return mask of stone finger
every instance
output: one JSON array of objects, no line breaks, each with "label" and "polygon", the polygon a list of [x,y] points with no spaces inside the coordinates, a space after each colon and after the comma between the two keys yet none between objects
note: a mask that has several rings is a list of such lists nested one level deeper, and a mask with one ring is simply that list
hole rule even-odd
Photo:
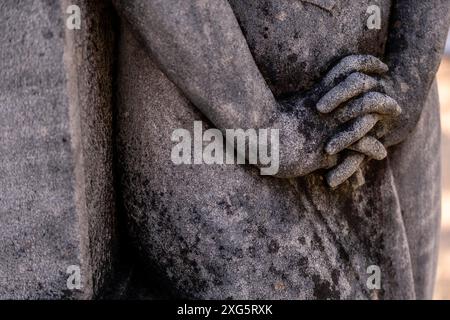
[{"label": "stone finger", "polygon": [[352,101],[337,111],[337,118],[342,122],[346,122],[350,120],[369,113],[377,113],[383,115],[387,115],[395,117],[401,114],[402,110],[396,101],[392,98],[384,94],[377,92],[368,92],[361,97]]},{"label": "stone finger", "polygon": [[328,172],[326,176],[327,183],[330,187],[334,188],[338,186],[347,180],[359,169],[361,164],[365,157],[363,154],[354,152],[349,155],[337,166],[333,169]]},{"label": "stone finger", "polygon": [[340,105],[345,102],[351,99],[375,88],[378,84],[377,80],[367,75],[357,72],[347,77],[344,81],[340,83],[325,94],[318,102],[316,106],[317,110],[322,113],[328,113],[334,110]]},{"label": "stone finger", "polygon": [[322,80],[322,85],[325,87],[333,87],[336,82],[352,73],[357,72],[365,73],[370,74],[382,74],[388,71],[388,66],[379,59],[373,56],[369,55],[351,55],[342,59],[338,64],[334,66]]},{"label": "stone finger", "polygon": [[362,168],[358,168],[354,174],[349,178],[349,180],[354,190],[355,190],[364,185],[365,183],[365,178],[361,169]]},{"label": "stone finger", "polygon": [[325,147],[325,152],[331,155],[338,153],[356,142],[365,136],[375,125],[379,119],[379,116],[375,114],[369,114],[356,119],[347,127],[347,128],[339,132],[333,137],[330,140]]},{"label": "stone finger", "polygon": [[385,148],[381,142],[375,138],[371,136],[365,136],[358,141],[354,144],[347,148],[364,154],[370,158],[377,160],[383,160],[387,156],[387,152]]}]

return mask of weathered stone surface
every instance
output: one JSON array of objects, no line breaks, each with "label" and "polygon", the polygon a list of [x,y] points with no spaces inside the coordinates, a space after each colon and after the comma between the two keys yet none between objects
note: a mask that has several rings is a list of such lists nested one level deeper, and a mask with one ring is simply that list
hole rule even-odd
[{"label": "weathered stone surface", "polygon": [[[343,88],[346,98],[356,98],[366,91],[380,91],[386,94],[377,96],[379,108],[394,100],[402,107],[401,121],[392,121],[386,116],[371,131],[377,139],[389,134],[383,141],[387,147],[400,142],[405,143],[388,150],[388,155],[378,149],[380,161],[357,161],[355,167],[359,180],[356,186],[347,182],[332,190],[323,179],[324,170],[312,170],[290,180],[258,176],[257,171],[248,166],[174,165],[170,159],[170,137],[173,129],[182,128],[192,132],[193,120],[203,120],[205,124],[222,129],[234,122],[248,125],[255,106],[265,94],[248,53],[223,1],[216,5],[201,3],[191,5],[165,1],[137,1],[116,1],[123,17],[119,48],[118,97],[118,139],[122,197],[129,223],[129,232],[149,274],[157,274],[170,284],[167,289],[176,295],[194,298],[214,298],[335,299],[342,298],[405,299],[430,297],[434,271],[439,176],[436,132],[430,129],[437,121],[435,92],[430,89],[440,57],[445,35],[448,7],[444,1],[437,3],[394,4],[389,1],[378,1],[382,13],[380,30],[368,30],[366,26],[368,0],[356,6],[350,1],[229,1],[255,62],[276,98],[295,93],[286,100],[276,101],[280,109],[297,114],[303,136],[297,143],[313,147],[308,155],[314,154],[322,134],[330,134],[331,122],[323,125],[320,119],[327,117],[314,115],[315,104],[328,90],[326,72],[345,56],[363,54],[381,58],[391,68],[388,73],[375,78],[380,84],[365,88],[354,96],[352,85]],[[380,290],[369,290],[367,268],[372,265],[380,266],[383,283]],[[408,154],[411,150],[420,165],[414,175],[406,178],[402,174],[411,165]],[[357,68],[352,66],[334,80],[334,87]],[[426,31],[434,36],[419,41],[416,35]],[[317,162],[318,157],[306,156],[295,160]],[[421,70],[416,69],[417,60],[430,62]],[[263,103],[260,113],[272,110]],[[429,152],[422,152],[422,144],[427,144]],[[261,115],[255,114],[255,123],[260,123]],[[220,28],[210,21],[223,21]],[[287,129],[289,133],[297,134],[295,127]],[[425,162],[433,167],[431,171],[425,169]],[[418,200],[431,205],[416,205]],[[253,78],[255,87],[247,88]],[[426,14],[427,20],[417,23]],[[380,148],[379,142],[371,144]]]},{"label": "weathered stone surface", "polygon": [[[2,1],[0,5],[0,159],[0,298],[94,298],[103,296],[137,298],[185,297],[189,298],[342,299],[405,299],[430,297],[433,286],[439,217],[439,122],[437,93],[433,84],[449,20],[449,9],[447,1],[376,1],[381,10],[381,29],[367,30],[369,1],[299,0],[180,1],[176,0],[114,0],[121,24],[119,29],[109,1],[77,0],[82,12],[82,30],[65,29],[65,8],[74,2],[46,1]],[[258,168],[247,165],[175,165],[171,160],[172,132],[182,127],[192,133],[194,121],[203,120],[203,128],[280,128],[280,171],[276,177],[260,176]],[[122,270],[115,269],[117,253],[117,217],[124,217],[131,241]],[[66,290],[67,266],[81,266],[83,290]],[[367,287],[368,267],[376,265],[381,269],[381,289]]]},{"label": "weathered stone surface", "polygon": [[[91,11],[91,16],[84,16],[82,30],[66,31],[65,24],[67,1],[0,1],[0,111],[0,159],[0,299],[13,299],[91,298],[100,290],[111,264],[114,203],[112,187],[111,98],[110,44],[111,27],[107,19],[100,19],[108,10],[107,2],[85,5],[85,1],[77,1],[84,12]],[[69,265],[81,266],[82,290],[68,291],[66,270]]]},{"label": "weathered stone surface", "polygon": [[[119,65],[119,111],[120,163],[123,169],[122,194],[130,225],[130,232],[151,273],[154,267],[169,280],[178,294],[199,298],[272,298],[276,299],[339,298],[367,298],[371,296],[366,287],[366,268],[371,264],[403,266],[393,278],[392,286],[400,286],[402,277],[409,277],[405,234],[393,242],[384,237],[390,237],[377,228],[386,223],[398,233],[401,220],[395,194],[387,192],[392,183],[390,171],[384,174],[384,166],[373,173],[373,183],[366,183],[366,188],[353,192],[349,186],[335,192],[329,189],[319,175],[297,180],[283,180],[258,176],[257,171],[247,166],[207,166],[203,165],[175,166],[170,159],[171,144],[163,141],[170,141],[171,132],[177,127],[192,131],[192,122],[203,118],[154,65],[126,27],[121,37],[121,53]],[[388,254],[380,252],[379,247],[386,241],[391,242]],[[370,213],[363,209],[367,201],[373,201]],[[409,298],[411,286],[402,291]],[[385,297],[397,296],[396,292],[388,292]]]},{"label": "weathered stone surface", "polygon": [[[324,10],[319,6],[312,5],[307,1],[248,1],[230,0],[231,4],[242,29],[254,58],[259,68],[275,95],[297,92],[307,90],[317,82],[331,66],[341,58],[351,54],[370,54],[374,56],[382,56],[388,31],[391,0],[378,1],[377,5],[381,8],[381,30],[367,30],[366,23],[367,19],[366,10],[373,2],[369,0],[360,1],[357,6],[350,0],[339,1],[332,7],[331,12]],[[329,2],[334,1],[311,1],[312,3]]]},{"label": "weathered stone surface", "polygon": [[[402,214],[408,239],[408,245],[411,258],[417,299],[428,299],[433,296],[438,249],[438,239],[435,235],[439,234],[441,205],[441,169],[440,158],[436,155],[440,155],[440,136],[439,105],[436,82],[434,83],[416,129],[408,140],[394,148],[391,152],[391,161],[397,188],[398,196],[402,209]],[[414,186],[420,181],[420,191],[418,194]]]}]

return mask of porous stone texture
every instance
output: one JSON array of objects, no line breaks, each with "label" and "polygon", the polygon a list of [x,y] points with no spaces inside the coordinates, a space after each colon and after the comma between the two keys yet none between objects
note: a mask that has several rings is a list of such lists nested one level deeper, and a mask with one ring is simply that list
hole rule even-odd
[{"label": "porous stone texture", "polygon": [[[65,61],[68,83],[68,97],[75,114],[72,136],[77,140],[80,156],[79,161],[76,165],[79,169],[80,181],[81,185],[77,186],[83,193],[85,203],[83,208],[86,219],[84,223],[88,225],[88,235],[89,241],[88,252],[91,268],[89,276],[92,280],[93,297],[101,296],[105,288],[111,286],[118,250],[118,243],[116,213],[116,205],[114,188],[113,159],[113,86],[115,27],[116,18],[111,3],[107,0],[94,1],[84,0],[76,2],[82,13],[82,30],[66,31]],[[75,2],[66,0],[61,2],[63,10]]]},{"label": "porous stone texture", "polygon": [[[328,0],[226,0],[192,2],[171,0],[114,0],[121,21],[117,21],[109,0],[0,1],[0,190],[0,299],[98,298],[107,295],[121,298],[282,299],[399,299],[430,298],[433,287],[439,218],[439,121],[437,93],[433,82],[449,19],[448,4],[443,0],[433,2],[376,0],[381,10],[381,29],[367,30],[368,8],[374,1]],[[246,128],[273,125],[294,138],[285,143],[291,157],[285,161],[294,168],[282,178],[259,175],[259,169],[249,165],[175,165],[171,160],[173,130],[183,128],[193,134],[193,123],[202,120],[204,129]],[[376,91],[360,118],[345,128],[331,110],[359,94]],[[119,270],[115,268],[118,255],[118,217],[123,219],[131,242],[125,245],[127,263]],[[69,30],[65,27],[66,7],[75,4],[81,8],[81,30]],[[82,290],[68,291],[66,268],[71,265],[81,266]],[[368,268],[375,265],[381,269],[381,289],[368,287]],[[397,123],[387,116],[398,104],[402,111]],[[341,148],[364,137],[371,143],[353,145],[352,152]],[[364,147],[369,148],[381,161],[367,159]],[[338,90],[329,91],[340,82],[344,83]],[[326,76],[346,56],[347,60]],[[363,134],[354,140],[355,130]]]},{"label": "porous stone texture", "polygon": [[[348,185],[336,191],[331,190],[319,174],[292,180],[261,177],[256,169],[249,166],[226,165],[173,165],[170,156],[172,146],[169,142],[173,129],[183,128],[193,132],[193,120],[205,120],[153,63],[128,28],[124,26],[121,33],[118,82],[119,160],[122,170],[121,190],[129,222],[130,233],[150,274],[163,276],[179,296],[194,298],[327,299],[352,298],[370,298],[372,293],[366,287],[366,268],[374,263],[391,274],[384,274],[384,291],[378,294],[383,298],[395,297],[412,298],[413,292],[407,246],[391,172],[383,163],[369,170],[365,187],[355,191]],[[380,229],[381,225],[389,226],[390,230]],[[370,202],[371,210],[364,210]],[[389,265],[397,266],[394,271]]]},{"label": "porous stone texture", "polygon": [[[92,298],[100,291],[112,261],[112,250],[114,201],[112,185],[111,76],[111,34],[110,17],[101,19],[110,10],[106,0],[93,3],[76,1],[84,13],[90,11],[93,15],[83,15],[82,30],[68,30],[65,26],[69,1],[6,1],[0,1],[0,111],[0,159],[0,299],[35,299]],[[81,266],[82,290],[67,289],[67,268],[71,265]]]},{"label": "porous stone texture", "polygon": [[[369,0],[359,1],[357,6],[351,0],[337,1],[249,1],[229,0],[239,22],[253,56],[260,70],[274,94],[278,95],[307,90],[324,75],[328,68],[341,58],[351,54],[369,54],[380,57],[383,53],[388,30],[391,0],[381,0],[376,3],[382,12],[380,30],[366,30],[367,17],[366,10],[374,2]],[[323,11],[323,6],[331,9]]]},{"label": "porous stone texture", "polygon": [[[417,126],[410,138],[396,147],[391,152],[391,163],[397,188],[397,192],[408,239],[414,282],[416,286],[416,299],[430,299],[433,295],[439,242],[436,236],[439,232],[440,226],[441,196],[441,165],[439,157],[441,150],[440,138],[441,139],[439,112],[439,103],[436,83],[434,83]],[[420,181],[420,192],[416,192],[414,186]]]},{"label": "porous stone texture", "polygon": [[[255,61],[276,98],[309,90],[344,56],[364,54],[389,60],[394,68],[392,79],[403,78],[404,89],[391,93],[405,110],[404,124],[410,131],[401,144],[391,148],[387,158],[381,161],[358,161],[360,182],[357,188],[348,182],[331,189],[324,180],[324,170],[318,170],[302,177],[286,179],[259,176],[256,168],[243,165],[174,165],[171,161],[171,133],[180,127],[193,133],[193,121],[204,120],[204,129],[215,126],[217,114],[211,117],[199,92],[185,84],[186,70],[192,71],[196,84],[203,85],[198,79],[215,79],[216,74],[198,74],[188,67],[177,77],[175,60],[189,65],[199,53],[197,45],[191,52],[183,41],[179,52],[156,31],[156,41],[148,36],[151,15],[138,14],[149,7],[143,1],[135,0],[129,7],[124,0],[118,10],[126,8],[120,34],[117,88],[117,140],[121,195],[131,237],[149,277],[163,279],[167,291],[178,297],[214,299],[400,299],[429,298],[433,288],[439,208],[438,121],[436,91],[430,88],[438,63],[444,37],[435,32],[428,47],[433,47],[433,59],[421,73],[412,63],[429,49],[414,40],[416,31],[406,32],[405,28],[427,10],[439,10],[447,17],[444,1],[432,7],[426,4],[412,8],[388,0],[377,1],[382,13],[380,30],[367,30],[367,9],[373,1],[360,1],[356,7],[352,1],[229,1]],[[373,264],[381,269],[381,290],[367,287],[368,269]],[[203,32],[207,39],[215,34],[198,17],[189,24],[189,32]],[[421,26],[439,28],[439,20],[431,15]],[[303,122],[315,128],[320,124],[306,116]],[[154,9],[169,10],[162,1],[155,1]],[[186,23],[186,15],[179,15],[174,25]],[[391,45],[390,51],[384,51],[390,38],[401,41]],[[419,119],[407,109],[424,111]],[[389,26],[392,7],[396,21]],[[415,108],[405,103],[414,96]],[[231,68],[235,68],[233,57],[227,56]],[[246,52],[239,42],[237,54]],[[215,65],[206,55],[204,64]],[[189,7],[196,11],[202,5]],[[176,50],[181,56],[171,55]],[[312,134],[308,139],[318,139]],[[417,164],[413,169],[413,157]]]}]

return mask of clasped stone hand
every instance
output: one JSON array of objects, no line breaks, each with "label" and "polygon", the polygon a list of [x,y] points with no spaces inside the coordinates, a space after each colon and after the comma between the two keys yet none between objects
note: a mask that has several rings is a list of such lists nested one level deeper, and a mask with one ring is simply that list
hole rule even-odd
[{"label": "clasped stone hand", "polygon": [[282,177],[290,177],[304,175],[319,169],[325,168],[330,169],[326,176],[328,184],[333,188],[338,186],[354,175],[361,177],[360,167],[364,161],[369,159],[382,160],[388,155],[386,149],[379,140],[386,132],[387,123],[400,115],[401,109],[397,102],[384,92],[382,75],[388,71],[387,65],[377,58],[369,55],[352,55],[344,58],[309,92],[300,96],[291,97],[280,102],[280,113],[276,115],[273,126],[280,129],[280,170],[277,176]]}]

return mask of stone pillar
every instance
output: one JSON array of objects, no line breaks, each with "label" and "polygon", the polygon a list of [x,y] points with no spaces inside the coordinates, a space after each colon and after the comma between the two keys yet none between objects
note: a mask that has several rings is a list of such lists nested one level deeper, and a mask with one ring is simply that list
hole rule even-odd
[{"label": "stone pillar", "polygon": [[[91,298],[98,295],[111,272],[115,236],[114,199],[112,165],[112,119],[111,104],[113,31],[111,25],[111,10],[107,1],[33,0],[22,1],[0,0],[0,246],[0,299],[30,299]],[[81,7],[81,30],[70,30],[66,27],[67,7],[73,4]],[[71,290],[67,285],[69,267],[80,268],[82,288]]]}]

